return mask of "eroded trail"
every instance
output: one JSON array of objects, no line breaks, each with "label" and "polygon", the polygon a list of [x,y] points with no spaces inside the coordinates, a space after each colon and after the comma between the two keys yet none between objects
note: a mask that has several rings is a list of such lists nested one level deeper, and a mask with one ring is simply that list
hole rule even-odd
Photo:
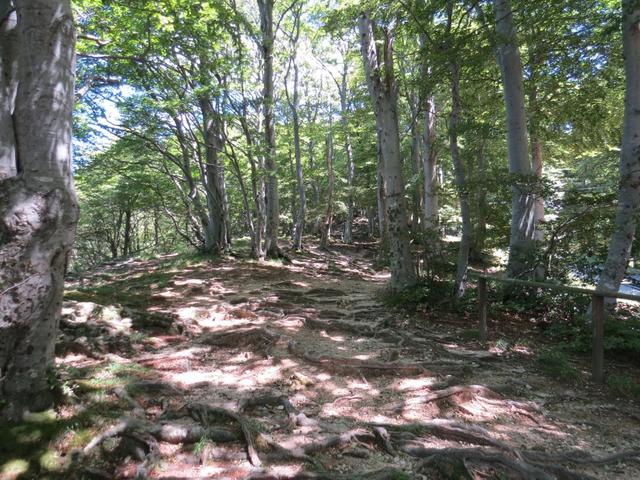
[{"label": "eroded trail", "polygon": [[[80,385],[80,403],[91,402],[96,390],[118,417],[93,426],[93,434],[74,455],[73,469],[94,478],[141,478],[298,479],[505,478],[639,478],[638,419],[620,405],[608,404],[548,383],[529,368],[526,359],[480,350],[478,345],[456,341],[455,334],[422,320],[422,326],[383,305],[380,296],[386,278],[370,268],[372,252],[365,247],[337,248],[330,253],[311,252],[294,257],[290,265],[236,261],[190,265],[157,264],[156,273],[146,273],[153,263],[143,262],[113,267],[90,279],[94,293],[74,292],[67,304],[59,362],[74,370],[68,379]],[[78,404],[62,410],[70,417],[78,414]],[[600,408],[596,421],[586,422]],[[108,307],[109,301],[125,307]]]}]

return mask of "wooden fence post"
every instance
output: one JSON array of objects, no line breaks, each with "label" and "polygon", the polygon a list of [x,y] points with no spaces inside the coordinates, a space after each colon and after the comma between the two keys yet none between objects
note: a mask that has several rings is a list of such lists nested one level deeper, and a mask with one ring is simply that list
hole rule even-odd
[{"label": "wooden fence post", "polygon": [[605,316],[604,303],[604,297],[595,293],[592,297],[592,315],[593,337],[592,367],[593,381],[600,384],[604,383],[604,320]]},{"label": "wooden fence post", "polygon": [[487,279],[483,277],[479,277],[478,282],[479,315],[479,337],[481,342],[487,342]]}]

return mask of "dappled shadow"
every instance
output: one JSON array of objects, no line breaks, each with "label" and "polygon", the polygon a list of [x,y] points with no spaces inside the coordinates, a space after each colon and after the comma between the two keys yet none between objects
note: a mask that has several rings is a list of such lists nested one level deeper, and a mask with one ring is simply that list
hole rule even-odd
[{"label": "dappled shadow", "polygon": [[[612,440],[602,422],[590,428],[548,413],[563,387],[550,385],[531,368],[528,347],[503,349],[497,342],[488,350],[473,337],[465,338],[471,319],[447,317],[446,331],[434,322],[425,329],[425,318],[411,317],[382,303],[380,294],[387,276],[372,269],[370,248],[335,245],[326,253],[313,247],[300,254],[291,254],[291,264],[234,260],[184,262],[176,258],[109,266],[72,289],[65,307],[74,310],[93,308],[90,323],[71,318],[62,328],[66,339],[59,348],[59,365],[77,369],[64,380],[75,390],[77,406],[98,394],[117,402],[109,404],[114,416],[134,419],[83,459],[82,467],[94,467],[117,478],[130,478],[143,466],[157,478],[293,478],[299,471],[322,468],[344,478],[359,478],[357,473],[392,468],[416,479],[429,449],[458,449],[476,445],[517,461],[516,449],[548,452],[595,452],[601,443]],[[506,463],[488,461],[478,453],[468,464],[471,469],[487,476],[514,473]],[[122,463],[111,448],[130,437],[138,438],[141,454]],[[152,425],[164,425],[193,435],[188,440],[174,443]],[[610,469],[607,478],[630,478],[637,472],[631,464],[620,464],[619,474]],[[621,450],[638,428],[627,423],[619,434]],[[585,463],[578,466],[579,472],[600,475],[603,471]],[[527,466],[553,463],[548,456],[536,461],[519,458]],[[113,419],[92,431],[96,435],[119,423]],[[352,472],[343,477],[334,472]]]}]

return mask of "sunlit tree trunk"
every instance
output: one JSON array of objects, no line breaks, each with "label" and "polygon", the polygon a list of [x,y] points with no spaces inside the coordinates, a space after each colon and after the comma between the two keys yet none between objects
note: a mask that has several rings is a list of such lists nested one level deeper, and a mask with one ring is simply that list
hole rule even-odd
[{"label": "sunlit tree trunk", "polygon": [[623,0],[623,51],[626,81],[624,120],[624,125],[620,158],[620,183],[614,233],[610,243],[606,262],[598,283],[599,290],[618,291],[627,267],[635,234],[640,204],[640,46],[640,4],[635,0]]},{"label": "sunlit tree trunk", "polygon": [[[78,212],[71,171],[72,114],[74,102],[75,30],[69,0],[26,1],[16,0],[17,17],[10,14],[11,19],[1,18],[2,28],[15,23],[16,43],[0,41],[0,55],[4,77],[12,85],[17,77],[17,94],[11,122],[6,117],[7,109],[1,110],[0,135],[3,141],[3,152],[15,150],[14,165],[0,182],[0,392],[2,417],[15,420],[24,412],[49,407],[51,400],[48,371],[53,365],[54,348],[60,316],[66,264],[74,238]],[[17,58],[18,69],[6,68],[4,62],[6,58]],[[10,122],[15,128],[6,130]],[[17,48],[15,56],[9,50]]]},{"label": "sunlit tree trunk", "polygon": [[331,131],[329,131],[326,141],[326,162],[328,186],[327,191],[327,204],[321,232],[320,249],[326,249],[330,243],[331,231],[333,220],[333,196],[334,190],[333,147],[333,136]]},{"label": "sunlit tree trunk", "polygon": [[276,152],[275,122],[274,109],[274,88],[273,55],[274,38],[273,25],[273,12],[274,0],[257,0],[260,16],[260,25],[262,37],[261,47],[263,60],[263,103],[265,144],[264,149],[264,162],[266,177],[266,220],[265,253],[267,257],[276,258],[282,255],[278,244],[279,224],[279,203]]},{"label": "sunlit tree trunk", "polygon": [[[460,85],[460,67],[455,51],[451,51],[449,55],[450,59],[451,109],[449,128],[450,151],[454,168],[455,184],[458,191],[458,197],[462,222],[462,230],[457,262],[454,289],[454,296],[458,298],[464,294],[471,243],[471,218],[468,187],[466,180],[465,168],[460,155],[458,141],[459,120],[461,112]],[[449,1],[447,5],[447,34],[451,34],[453,10],[453,2]]]},{"label": "sunlit tree trunk", "polygon": [[532,170],[529,154],[525,108],[522,65],[511,7],[510,0],[494,0],[499,64],[501,71],[506,111],[507,139],[509,158],[509,170],[512,177],[512,213],[508,268],[508,274],[512,277],[521,277],[531,273],[534,253],[535,209],[535,197],[532,193]]},{"label": "sunlit tree trunk", "polygon": [[407,232],[407,220],[404,196],[404,180],[402,170],[402,159],[400,151],[397,111],[397,93],[393,67],[393,38],[390,31],[385,31],[382,39],[383,49],[381,62],[375,39],[375,26],[368,14],[364,13],[359,17],[359,28],[361,39],[361,49],[369,91],[377,119],[378,135],[384,168],[383,173],[387,219],[389,254],[391,276],[390,290],[399,291],[415,285],[416,279]]},{"label": "sunlit tree trunk", "polygon": [[300,10],[295,10],[294,25],[294,32],[291,39],[291,44],[293,51],[289,63],[289,67],[286,75],[288,76],[292,67],[293,71],[293,93],[291,98],[287,89],[285,90],[289,105],[292,115],[295,162],[295,172],[298,202],[297,212],[294,212],[295,217],[293,233],[293,248],[296,250],[302,250],[302,239],[305,225],[306,205],[306,197],[303,170],[300,133],[299,104],[299,68],[297,62],[297,44],[300,34]]},{"label": "sunlit tree trunk", "polygon": [[485,146],[485,139],[482,138],[477,148],[476,157],[476,162],[478,173],[478,183],[481,187],[477,189],[476,199],[477,205],[477,222],[473,239],[474,242],[473,247],[474,253],[479,259],[482,255],[485,248],[487,228],[487,189],[483,187],[487,180]]},{"label": "sunlit tree trunk", "polygon": [[419,181],[422,167],[421,148],[422,137],[419,125],[419,107],[417,95],[414,93],[410,94],[408,100],[411,113],[411,170],[414,180],[414,187],[412,193],[413,200],[412,207],[412,228],[414,233],[418,233],[421,229],[422,211],[422,203],[423,199],[421,182]]},{"label": "sunlit tree trunk", "polygon": [[3,3],[0,3],[0,181],[10,177],[14,177],[17,173],[16,149],[13,113],[18,84],[18,76],[17,72],[18,60],[17,42],[18,38],[17,25],[17,15],[16,11],[6,12],[1,11]]},{"label": "sunlit tree trunk", "polygon": [[200,102],[203,119],[203,131],[205,151],[205,164],[202,169],[201,175],[204,188],[207,207],[207,221],[205,227],[205,238],[204,251],[213,254],[218,254],[223,250],[226,243],[226,238],[224,212],[224,199],[221,187],[223,183],[219,154],[221,148],[219,120],[209,99],[202,98]]},{"label": "sunlit tree trunk", "polygon": [[347,162],[346,161],[347,175],[347,213],[343,233],[343,241],[348,244],[353,243],[353,232],[352,234],[354,215],[354,192],[355,166],[347,116],[348,114],[348,62],[345,53],[344,58],[340,90],[341,120],[342,127],[345,138],[344,145]]},{"label": "sunlit tree trunk", "polygon": [[[439,235],[439,210],[438,187],[438,164],[437,151],[435,146],[436,112],[435,99],[433,95],[429,95],[425,106],[424,119],[424,129],[422,133],[422,170],[424,183],[423,192],[424,197],[423,202],[423,228],[430,238],[437,240]],[[429,242],[431,247],[434,242]]]}]

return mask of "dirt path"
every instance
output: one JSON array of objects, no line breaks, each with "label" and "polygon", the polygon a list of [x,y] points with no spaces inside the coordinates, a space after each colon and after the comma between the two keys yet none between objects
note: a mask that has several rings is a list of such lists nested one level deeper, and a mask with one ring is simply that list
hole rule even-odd
[{"label": "dirt path", "polygon": [[[313,250],[285,265],[239,261],[193,265],[141,262],[115,266],[89,279],[92,288],[70,293],[59,362],[64,368],[63,380],[76,398],[58,413],[70,421],[95,404],[102,404],[103,420],[86,420],[84,431],[54,444],[65,465],[88,478],[242,479],[315,478],[339,479],[502,478],[638,478],[639,418],[632,406],[584,389],[579,391],[552,382],[536,373],[526,351],[483,351],[472,342],[460,342],[450,324],[410,330],[415,321],[383,305],[380,296],[386,277],[370,269],[373,251],[365,247],[339,248],[328,254]],[[98,308],[115,302],[125,307]],[[623,452],[622,461],[607,456]]]}]

